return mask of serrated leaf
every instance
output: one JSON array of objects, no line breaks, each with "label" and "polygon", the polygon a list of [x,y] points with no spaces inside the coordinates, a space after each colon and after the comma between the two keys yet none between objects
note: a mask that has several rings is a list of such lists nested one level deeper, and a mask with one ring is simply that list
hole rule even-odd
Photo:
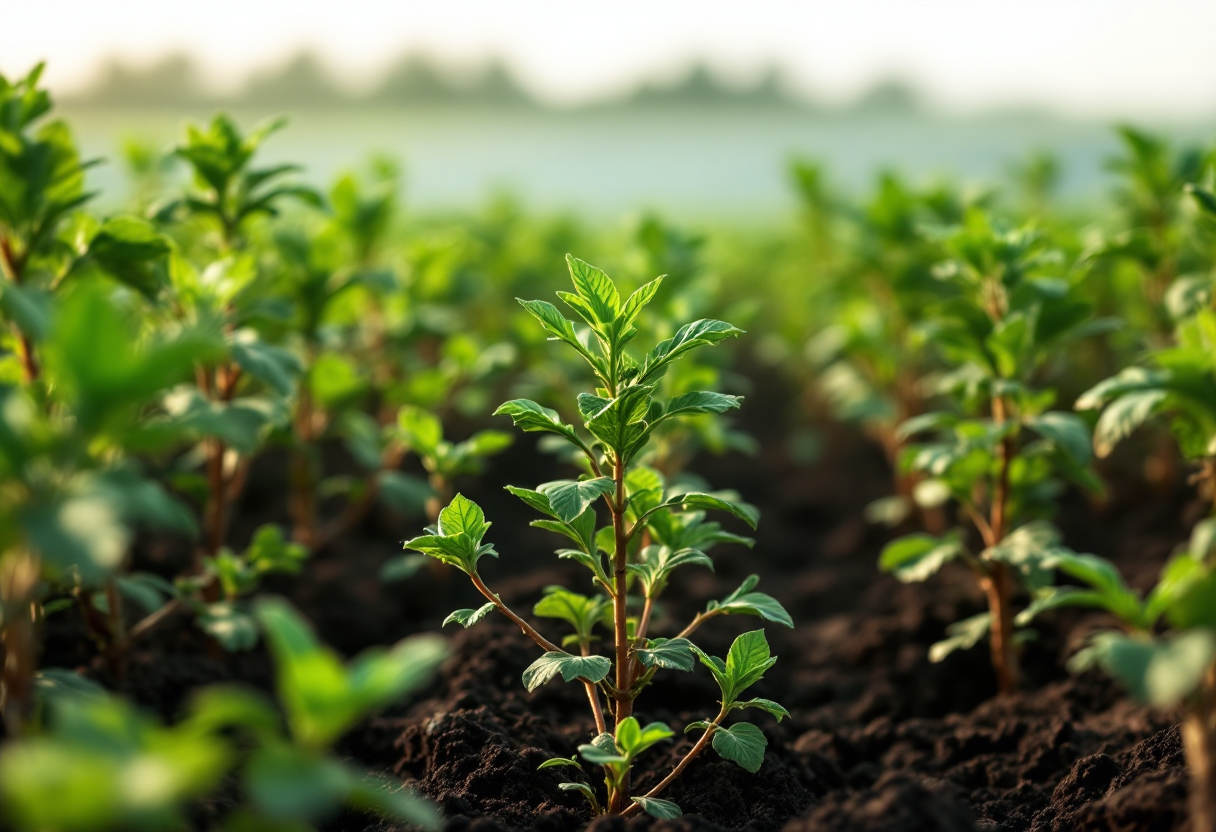
[{"label": "serrated leaf", "polygon": [[478,623],[482,620],[491,612],[496,608],[494,602],[489,602],[476,609],[459,609],[453,612],[443,621],[441,626],[445,626],[450,623],[459,623],[466,629]]},{"label": "serrated leaf", "polygon": [[1083,466],[1088,465],[1092,455],[1089,431],[1084,422],[1074,414],[1055,411],[1051,411],[1032,418],[1026,423],[1029,428],[1050,441],[1063,453],[1069,457],[1077,464]]},{"label": "serrated leaf", "polygon": [[746,503],[732,501],[713,494],[700,492],[692,492],[670,498],[662,506],[667,507],[678,508],[684,511],[696,511],[713,510],[724,511],[742,520],[752,529],[757,528],[759,517],[759,511],[756,507]]},{"label": "serrated leaf", "polygon": [[540,485],[537,490],[547,498],[554,514],[564,523],[572,523],[597,499],[614,491],[615,483],[612,478],[602,477],[593,479],[577,481],[569,480],[556,481]]},{"label": "serrated leaf", "polygon": [[572,426],[563,423],[559,414],[554,410],[546,408],[531,400],[525,399],[516,399],[504,403],[495,410],[493,415],[507,415],[511,417],[514,425],[527,432],[547,432],[556,434],[581,447],[580,443]]},{"label": "serrated leaf", "polygon": [[560,674],[564,681],[570,682],[576,679],[582,679],[592,682],[598,682],[606,677],[611,668],[611,661],[603,656],[576,656],[566,653],[549,651],[531,664],[523,673],[523,682],[526,689],[530,692]]},{"label": "serrated leaf", "polygon": [[479,544],[490,524],[486,522],[484,512],[477,504],[458,493],[447,506],[440,511],[438,522],[439,534],[446,537],[461,534],[467,535],[474,544]]},{"label": "serrated leaf", "polygon": [[691,648],[691,644],[687,639],[677,638],[675,639],[653,639],[649,640],[646,648],[637,650],[635,654],[639,661],[646,667],[658,667],[690,672],[694,669],[695,661]]},{"label": "serrated leaf", "polygon": [[758,575],[750,575],[741,586],[720,602],[711,602],[707,607],[707,613],[716,611],[722,614],[736,614],[755,615],[765,620],[793,628],[793,621],[789,614],[777,600],[768,594],[753,591],[759,580]]},{"label": "serrated leaf", "polygon": [[673,337],[660,343],[647,355],[635,383],[642,384],[654,381],[664,374],[668,365],[689,351],[698,347],[714,344],[726,338],[741,335],[744,331],[728,323],[719,320],[701,319],[681,327]]},{"label": "serrated leaf", "polygon": [[739,723],[728,728],[720,727],[714,731],[712,742],[714,750],[725,759],[735,762],[750,773],[756,773],[762,767],[767,740],[759,728],[749,723]]},{"label": "serrated leaf", "polygon": [[718,414],[739,408],[743,397],[724,394],[711,391],[697,391],[683,394],[674,398],[669,402],[663,415],[664,419],[677,416],[713,413]]}]

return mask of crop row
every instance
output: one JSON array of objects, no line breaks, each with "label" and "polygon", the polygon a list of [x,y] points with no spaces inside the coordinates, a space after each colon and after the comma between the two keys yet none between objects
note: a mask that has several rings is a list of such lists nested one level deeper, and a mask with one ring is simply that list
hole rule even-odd
[{"label": "crop row", "polygon": [[[334,743],[363,717],[423,686],[446,654],[443,639],[424,634],[344,663],[287,603],[260,591],[274,575],[310,569],[310,559],[380,512],[410,538],[379,579],[403,582],[426,566],[463,572],[486,602],[445,621],[471,628],[491,614],[508,617],[539,649],[521,678],[528,691],[556,679],[582,688],[597,729],[574,757],[549,760],[597,814],[677,817],[683,809],[660,795],[706,749],[757,772],[765,755],[765,734],[736,712],[787,717],[780,703],[744,695],[774,663],[763,628],[743,633],[720,659],[695,645],[698,628],[725,614],[794,628],[790,615],[750,577],[667,638],[650,627],[665,588],[690,569],[711,567],[715,544],[752,546],[760,512],[733,491],[717,490],[688,469],[698,454],[757,450],[729,417],[743,402],[745,362],[774,362],[815,404],[867,432],[888,456],[892,495],[867,507],[868,518],[897,530],[879,565],[900,581],[927,581],[944,568],[968,570],[987,601],[987,612],[955,623],[930,656],[986,648],[1002,695],[1024,686],[1018,659],[1035,619],[1067,605],[1106,609],[1113,622],[1071,658],[1071,668],[1104,670],[1139,700],[1183,714],[1195,829],[1216,830],[1216,519],[1200,521],[1147,593],[1136,592],[1102,556],[1069,550],[1052,520],[1068,487],[1102,498],[1102,459],[1119,452],[1168,489],[1184,471],[1210,505],[1216,485],[1216,312],[1212,297],[1216,218],[1212,158],[1124,129],[1116,199],[1099,213],[1062,209],[1052,201],[1053,163],[1035,159],[1005,189],[916,188],[885,174],[868,200],[843,198],[813,164],[791,167],[802,208],[797,230],[723,231],[710,242],[647,216],[620,233],[590,234],[571,218],[530,219],[506,201],[473,218],[403,218],[396,167],[380,159],[322,191],[303,183],[296,165],[263,166],[260,149],[285,122],[268,121],[245,132],[226,115],[189,127],[165,157],[189,174],[179,182],[156,152],[129,153],[135,187],[128,210],[106,217],[90,209],[86,172],[67,125],[53,119],[37,70],[14,82],[0,76],[0,413],[0,799],[19,830],[172,828],[191,803],[240,782],[231,828],[305,828],[346,804],[426,827],[440,820],[424,797],[331,756]],[[48,618],[70,615],[82,621],[109,682],[122,683],[133,645],[183,616],[226,652],[249,651],[264,637],[275,665],[276,703],[244,688],[203,689],[180,721],[168,727],[77,671],[39,663]],[[587,568],[590,593],[551,587],[528,616],[511,609],[480,572],[483,558],[498,558],[484,510],[458,491],[514,442],[505,417],[569,471],[569,479],[509,486],[532,525],[556,534],[557,556]],[[637,718],[633,706],[658,675],[701,668],[713,675],[722,697],[685,729],[696,741],[670,773],[642,795],[631,787],[638,755],[676,732]],[[277,458],[286,468],[285,525],[263,525],[238,546],[232,528],[255,466]],[[175,575],[132,568],[138,541],[157,536],[189,541],[190,558]],[[544,636],[536,619],[560,621],[566,635]]]}]

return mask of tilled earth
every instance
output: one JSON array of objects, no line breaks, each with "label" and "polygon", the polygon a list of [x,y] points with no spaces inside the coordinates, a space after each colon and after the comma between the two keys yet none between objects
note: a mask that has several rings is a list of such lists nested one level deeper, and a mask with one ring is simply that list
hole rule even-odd
[{"label": "tilled earth", "polygon": [[[767,627],[778,662],[754,693],[783,703],[792,717],[780,724],[764,713],[749,715],[770,740],[764,767],[753,775],[707,750],[664,795],[682,806],[686,816],[674,821],[602,819],[591,825],[598,832],[621,829],[831,832],[962,832],[975,829],[1047,832],[1137,832],[1185,830],[1186,777],[1175,716],[1136,707],[1100,675],[1068,676],[1062,663],[1094,628],[1110,624],[1101,614],[1066,610],[1041,619],[1040,636],[1025,652],[1025,693],[997,699],[985,649],[978,648],[929,664],[926,650],[953,621],[982,610],[982,599],[963,572],[947,571],[927,584],[906,586],[878,573],[874,561],[891,531],[867,525],[861,514],[866,503],[889,492],[890,475],[875,448],[849,430],[824,426],[822,458],[811,467],[794,464],[776,439],[757,460],[725,456],[697,468],[715,485],[736,488],[763,511],[756,548],[715,551],[716,572],[690,568],[677,578],[655,622],[656,635],[673,635],[709,599],[726,594],[753,571],[793,615],[797,628]],[[537,649],[497,616],[452,636],[452,656],[422,696],[367,721],[342,741],[340,754],[415,784],[442,806],[449,830],[572,830],[592,822],[580,796],[556,789],[563,775],[536,767],[551,756],[570,756],[593,732],[582,687],[552,683],[528,695],[519,680]],[[436,627],[448,611],[477,603],[459,573],[426,572],[404,584],[380,585],[377,569],[412,529],[398,518],[371,518],[357,537],[317,556],[304,575],[276,584],[312,620],[324,639],[347,653]],[[1072,547],[1115,558],[1134,587],[1146,588],[1197,514],[1184,485],[1159,494],[1141,486],[1116,488],[1101,506],[1071,495],[1063,499],[1059,520]],[[560,542],[527,526],[527,512],[499,487],[506,482],[528,485],[563,475],[539,463],[525,440],[467,492],[485,506],[502,560],[483,564],[488,584],[519,612],[527,611],[549,583],[590,590],[585,571],[551,555]],[[268,688],[271,674],[263,652],[224,656],[179,618],[141,645],[120,688],[171,719],[195,687],[232,678]],[[713,715],[717,691],[707,671],[665,673],[638,701],[639,718],[667,722],[679,737],[649,755],[634,784],[645,790],[690,747],[682,726]],[[104,678],[90,647],[68,619],[49,632],[46,663],[85,667]],[[281,481],[270,473],[254,484],[234,536],[280,514]],[[722,656],[735,634],[758,626],[755,618],[716,619],[696,634],[700,647]],[[392,828],[361,815],[342,815],[326,828],[348,830]],[[150,545],[140,555],[146,565],[168,571],[179,554]],[[225,800],[197,808],[196,821],[203,828],[223,813]],[[545,632],[557,632],[550,620],[536,623]]]}]

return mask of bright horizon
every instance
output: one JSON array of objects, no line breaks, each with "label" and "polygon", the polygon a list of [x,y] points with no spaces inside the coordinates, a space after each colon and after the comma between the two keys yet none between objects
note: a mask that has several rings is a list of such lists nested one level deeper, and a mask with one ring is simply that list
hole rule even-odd
[{"label": "bright horizon", "polygon": [[896,79],[914,87],[935,107],[960,112],[1028,105],[1078,117],[1196,119],[1216,113],[1216,3],[1191,0],[1028,0],[1018,3],[965,0],[755,0],[746,4],[681,0],[562,3],[549,0],[415,2],[284,0],[212,0],[206,6],[145,0],[0,0],[0,72],[20,74],[39,60],[48,60],[47,83],[55,90],[84,89],[108,59],[142,67],[175,53],[196,59],[211,89],[232,90],[257,71],[274,67],[307,50],[320,56],[339,81],[354,89],[370,87],[403,54],[424,54],[442,64],[472,67],[500,58],[537,96],[552,103],[578,103],[621,93],[645,81],[674,79],[694,63],[704,63],[723,76],[745,81],[777,67],[797,91],[824,101],[845,101],[882,81]]}]

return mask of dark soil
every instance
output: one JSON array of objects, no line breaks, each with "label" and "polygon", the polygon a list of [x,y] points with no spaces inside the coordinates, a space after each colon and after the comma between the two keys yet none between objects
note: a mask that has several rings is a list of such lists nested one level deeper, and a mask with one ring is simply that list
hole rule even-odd
[{"label": "dark soil", "polygon": [[[797,628],[767,627],[778,662],[754,691],[785,704],[793,717],[779,724],[763,713],[750,716],[770,740],[764,767],[753,775],[707,751],[665,795],[688,813],[676,821],[600,819],[593,830],[739,830],[803,832],[963,832],[980,829],[1049,832],[1136,832],[1185,830],[1186,779],[1179,734],[1172,717],[1133,706],[1109,680],[1096,675],[1069,677],[1062,664],[1090,630],[1110,623],[1099,614],[1071,610],[1043,617],[1039,639],[1025,650],[1025,693],[997,699],[986,650],[977,648],[932,665],[926,651],[951,622],[982,609],[982,599],[964,572],[948,571],[928,584],[905,586],[876,572],[876,556],[892,532],[867,525],[861,514],[868,501],[889,493],[890,473],[876,448],[847,428],[821,426],[822,459],[808,468],[789,461],[782,428],[773,418],[791,398],[769,379],[748,401],[744,425],[764,441],[760,458],[712,458],[696,468],[714,484],[735,488],[764,512],[756,548],[715,551],[716,572],[690,569],[678,578],[654,624],[657,635],[672,635],[709,599],[727,593],[752,571],[790,610]],[[571,756],[594,730],[582,687],[552,683],[528,694],[519,675],[538,653],[532,643],[498,617],[452,634],[452,656],[423,696],[364,722],[342,741],[340,754],[413,782],[440,804],[452,830],[575,830],[592,822],[580,796],[557,789],[564,776],[536,767],[551,756]],[[461,574],[424,573],[404,584],[380,585],[377,569],[421,522],[380,515],[369,519],[357,536],[317,555],[304,574],[276,586],[311,619],[324,639],[347,653],[436,627],[451,609],[477,605]],[[563,475],[534,456],[525,440],[464,491],[485,506],[502,560],[485,565],[486,582],[519,612],[527,611],[549,583],[590,588],[585,573],[550,554],[561,543],[526,524],[529,518],[500,487],[505,481],[529,485]],[[1122,486],[1100,505],[1069,494],[1058,518],[1072,547],[1114,558],[1134,586],[1145,588],[1196,517],[1184,485],[1166,494]],[[167,717],[178,714],[191,690],[212,681],[240,680],[269,689],[271,671],[261,650],[235,657],[222,654],[179,617],[137,649],[121,689]],[[679,738],[649,758],[635,786],[651,785],[689,748],[682,726],[712,716],[717,692],[707,672],[667,673],[638,701],[639,718],[667,722]],[[88,667],[113,684],[69,618],[49,633],[46,663]],[[255,481],[234,537],[281,509],[282,478],[270,467]],[[717,619],[697,633],[698,645],[721,656],[735,634],[757,626],[755,619]],[[150,546],[141,554],[146,566],[170,570],[180,554]],[[326,828],[349,830],[389,828],[370,818],[344,814]]]}]

